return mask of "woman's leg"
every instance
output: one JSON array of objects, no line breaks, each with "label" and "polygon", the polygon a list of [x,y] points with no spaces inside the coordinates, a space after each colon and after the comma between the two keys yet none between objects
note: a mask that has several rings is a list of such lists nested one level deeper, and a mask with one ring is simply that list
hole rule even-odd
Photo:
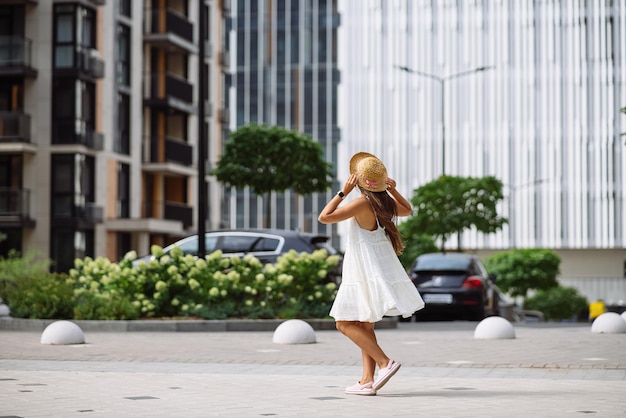
[{"label": "woman's leg", "polygon": [[390,360],[378,344],[374,330],[374,324],[352,321],[336,321],[336,328],[345,335],[358,346],[362,350],[363,364],[363,378],[368,380],[362,380],[362,384],[373,380],[374,372],[376,364],[380,368],[387,367]]},{"label": "woman's leg", "polygon": [[[362,360],[363,366],[362,377],[360,382],[365,383],[374,381],[374,377],[376,366],[376,362],[373,357],[372,357],[363,350],[361,350],[362,354]],[[377,343],[375,334],[374,329],[374,323],[362,323],[361,325],[368,331],[370,332],[373,339]]]}]

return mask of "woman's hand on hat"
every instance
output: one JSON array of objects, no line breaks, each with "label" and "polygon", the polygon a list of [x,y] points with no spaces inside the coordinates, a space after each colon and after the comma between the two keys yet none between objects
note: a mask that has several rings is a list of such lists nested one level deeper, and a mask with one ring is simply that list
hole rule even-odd
[{"label": "woman's hand on hat", "polygon": [[393,179],[389,177],[388,176],[386,180],[387,188],[390,192],[391,191],[395,190],[396,186],[396,181]]},{"label": "woman's hand on hat", "polygon": [[358,178],[355,174],[351,174],[346,181],[344,186],[342,190],[346,196],[347,195],[354,189],[354,188],[357,184]]}]

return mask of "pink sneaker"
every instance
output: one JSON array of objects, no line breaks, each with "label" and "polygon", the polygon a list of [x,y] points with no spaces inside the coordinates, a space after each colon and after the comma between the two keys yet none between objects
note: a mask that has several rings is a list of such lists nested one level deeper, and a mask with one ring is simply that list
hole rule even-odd
[{"label": "pink sneaker", "polygon": [[387,367],[383,368],[379,370],[378,376],[372,386],[373,390],[377,391],[385,385],[394,374],[398,371],[401,366],[401,364],[392,360],[390,360]]},{"label": "pink sneaker", "polygon": [[352,386],[346,387],[345,392],[346,394],[350,394],[368,396],[376,395],[376,391],[373,388],[373,382],[368,382],[364,384],[358,382]]}]

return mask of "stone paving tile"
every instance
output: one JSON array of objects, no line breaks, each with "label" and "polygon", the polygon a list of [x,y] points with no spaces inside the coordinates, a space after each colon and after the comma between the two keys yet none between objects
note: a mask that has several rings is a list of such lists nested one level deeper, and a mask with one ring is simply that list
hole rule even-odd
[{"label": "stone paving tile", "polygon": [[0,416],[39,417],[265,417],[508,417],[626,417],[626,335],[593,334],[586,325],[549,325],[516,327],[517,338],[513,340],[475,340],[472,333],[476,323],[400,323],[398,329],[379,331],[379,341],[388,352],[403,363],[402,370],[374,397],[345,396],[342,389],[360,376],[360,354],[345,337],[334,331],[317,331],[318,344],[296,345],[279,345],[271,343],[272,332],[189,333],[145,332],[90,332],[86,333],[88,344],[73,346],[49,346],[39,344],[40,332],[0,331]]}]

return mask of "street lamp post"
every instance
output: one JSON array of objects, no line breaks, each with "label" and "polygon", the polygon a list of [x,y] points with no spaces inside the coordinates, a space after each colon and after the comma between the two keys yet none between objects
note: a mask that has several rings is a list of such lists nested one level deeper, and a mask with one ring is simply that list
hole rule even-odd
[{"label": "street lamp post", "polygon": [[441,92],[441,120],[442,154],[442,175],[446,175],[445,162],[445,150],[446,146],[445,135],[445,83],[450,80],[494,68],[493,66],[483,66],[442,77],[422,71],[412,69],[405,66],[396,66],[395,67],[410,74],[413,74],[432,79],[439,83]]}]

